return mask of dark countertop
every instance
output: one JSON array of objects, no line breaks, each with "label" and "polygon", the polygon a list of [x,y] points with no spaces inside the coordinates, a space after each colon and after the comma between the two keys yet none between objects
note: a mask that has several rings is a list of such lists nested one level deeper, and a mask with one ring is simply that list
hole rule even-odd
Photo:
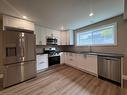
[{"label": "dark countertop", "polygon": [[[74,53],[88,55],[92,55],[103,56],[116,57],[124,57],[124,54],[110,53],[96,52],[92,52],[86,51],[82,52],[68,51],[60,51],[63,52]],[[40,55],[45,54],[47,53],[36,53],[36,55]]]},{"label": "dark countertop", "polygon": [[99,52],[91,52],[87,51],[81,52],[67,51],[66,52],[76,53],[79,54],[92,55],[103,56],[116,57],[124,57],[124,54],[111,53],[107,53]]},{"label": "dark countertop", "polygon": [[36,53],[36,55],[42,55],[47,53]]}]

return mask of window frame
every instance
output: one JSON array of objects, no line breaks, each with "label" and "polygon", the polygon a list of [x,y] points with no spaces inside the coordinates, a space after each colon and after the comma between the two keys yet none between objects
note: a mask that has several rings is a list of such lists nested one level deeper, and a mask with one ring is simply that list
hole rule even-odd
[{"label": "window frame", "polygon": [[[75,34],[76,38],[75,36],[75,42],[76,44],[74,45],[79,46],[117,46],[117,35],[118,31],[117,33],[118,26],[117,28],[117,22],[114,22],[114,23],[103,25],[95,28],[89,29],[83,30],[85,31],[76,32],[76,36]],[[114,28],[114,44],[94,44],[93,41],[94,40],[93,37],[93,32],[99,30],[105,29],[106,28],[110,27],[113,26]],[[92,44],[90,45],[78,45],[78,33],[83,33],[84,32],[92,32]]]}]

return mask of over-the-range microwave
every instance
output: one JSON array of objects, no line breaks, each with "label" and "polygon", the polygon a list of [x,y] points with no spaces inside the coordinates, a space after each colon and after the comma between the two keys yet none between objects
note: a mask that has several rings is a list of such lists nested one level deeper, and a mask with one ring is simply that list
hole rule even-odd
[{"label": "over-the-range microwave", "polygon": [[57,45],[57,41],[59,41],[54,37],[47,37],[46,42],[47,40],[47,45]]}]

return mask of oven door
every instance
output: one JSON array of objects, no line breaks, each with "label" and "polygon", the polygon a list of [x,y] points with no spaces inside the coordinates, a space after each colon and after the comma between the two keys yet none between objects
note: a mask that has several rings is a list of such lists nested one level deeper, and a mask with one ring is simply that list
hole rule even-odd
[{"label": "oven door", "polygon": [[56,65],[56,64],[60,64],[60,56],[53,56],[48,58],[49,60],[49,66]]},{"label": "oven door", "polygon": [[21,62],[22,58],[23,53],[22,55],[21,51],[22,53],[21,45],[21,41],[20,37],[21,33],[17,32],[3,32],[3,52],[4,56],[3,54],[4,58],[4,61],[3,59],[4,63],[5,64],[9,64],[14,63]]}]

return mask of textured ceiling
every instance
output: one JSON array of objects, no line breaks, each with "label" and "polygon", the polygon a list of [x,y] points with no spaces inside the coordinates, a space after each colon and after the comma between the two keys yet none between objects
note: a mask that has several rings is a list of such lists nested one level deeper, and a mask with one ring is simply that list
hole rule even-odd
[{"label": "textured ceiling", "polygon": [[[3,0],[5,3],[13,9],[14,12],[15,10],[18,15],[16,16],[19,16],[26,15],[28,18],[29,19],[36,22],[36,23],[41,25],[47,27],[58,30],[63,26],[66,29],[74,29],[82,27],[99,21],[115,16],[123,13],[124,9],[124,0]],[[89,14],[92,7],[92,9],[95,15],[93,17],[89,17]]]}]

